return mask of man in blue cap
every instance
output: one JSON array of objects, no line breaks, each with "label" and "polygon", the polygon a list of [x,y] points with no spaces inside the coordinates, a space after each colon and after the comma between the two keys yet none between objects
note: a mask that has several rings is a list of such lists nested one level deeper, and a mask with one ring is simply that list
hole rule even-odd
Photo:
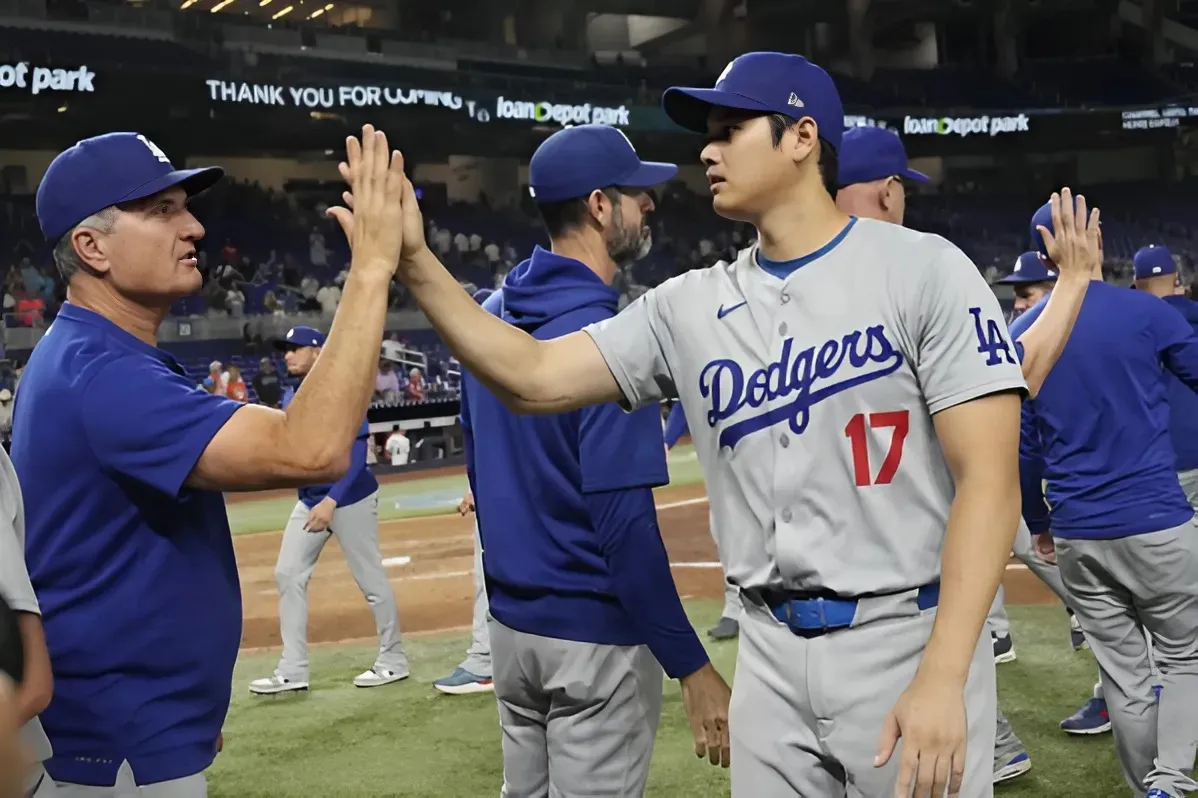
[{"label": "man in blue cap", "polygon": [[[731,61],[713,89],[677,88],[665,92],[662,106],[675,123],[708,137],[702,152],[717,214],[754,224],[759,240],[733,263],[691,271],[652,289],[618,315],[552,340],[538,340],[481,313],[430,251],[407,236],[399,274],[462,364],[520,413],[549,413],[617,400],[629,407],[656,406],[664,396],[678,395],[685,408],[705,476],[728,578],[740,587],[743,610],[732,718],[733,796],[883,794],[990,795],[995,721],[995,673],[990,641],[980,635],[1017,527],[1019,408],[1026,381],[996,298],[972,262],[946,240],[879,221],[851,217],[834,206],[845,113],[828,72],[799,56],[757,51]],[[1092,231],[1083,223],[1061,229],[1062,244],[1081,252]],[[1045,371],[1060,336],[1045,347],[1025,347]],[[418,233],[420,214],[405,197],[405,231]]]},{"label": "man in blue cap", "polygon": [[1027,311],[1047,297],[1055,286],[1058,276],[1056,272],[1037,251],[1028,251],[1018,257],[1010,274],[996,281],[996,284],[1011,285],[1014,296],[1013,310],[1016,316]]},{"label": "man in blue cap", "polygon": [[906,198],[905,181],[920,183],[930,182],[928,176],[910,167],[905,149],[897,133],[885,128],[862,126],[846,130],[842,138],[839,168],[839,187],[836,197],[836,205],[845,213],[861,217],[878,219],[901,225],[905,216]]},{"label": "man in blue cap", "polygon": [[[1076,615],[1099,666],[1101,685],[1125,778],[1135,794],[1155,798],[1178,798],[1198,787],[1191,775],[1198,741],[1198,536],[1194,527],[1195,511],[1178,479],[1176,454],[1170,438],[1169,373],[1191,390],[1198,390],[1198,335],[1183,315],[1145,291],[1130,291],[1103,283],[1097,267],[1068,345],[1037,396],[1025,405],[1024,438],[1042,454],[1052,537],[1037,546],[1054,554]],[[1164,260],[1154,256],[1141,258],[1148,276],[1164,276]],[[1060,226],[1042,209],[1033,216],[1032,231]],[[1022,315],[1012,324],[1012,334],[1035,321],[1042,304]],[[1143,630],[1152,638],[1152,655]]]},{"label": "man in blue cap", "polygon": [[[270,695],[308,690],[310,681],[307,639],[308,614],[307,589],[321,552],[331,536],[335,534],[350,572],[368,602],[375,621],[379,647],[373,666],[355,677],[352,684],[361,688],[382,686],[404,680],[409,676],[408,662],[402,647],[399,616],[394,595],[382,561],[378,536],[378,483],[366,462],[370,436],[369,424],[364,413],[358,434],[352,446],[348,471],[337,481],[299,487],[298,498],[283,532],[275,573],[280,598],[279,611],[282,651],[273,675],[251,681],[248,691],[257,695]],[[283,352],[288,373],[303,380],[312,371],[328,338],[322,331],[306,326],[295,326],[274,346]],[[297,395],[297,388],[289,387],[283,393],[281,407],[285,410]]]},{"label": "man in blue cap", "polygon": [[386,310],[387,287],[400,256],[402,193],[411,189],[383,134],[366,125],[361,139],[350,137],[343,171],[354,194],[354,210],[333,210],[350,240],[353,261],[323,357],[286,411],[239,403],[197,389],[176,359],[156,346],[158,328],[173,302],[200,289],[195,250],[205,230],[187,208],[188,199],[220,179],[221,169],[176,170],[160,148],[136,133],[114,133],[83,140],[55,157],[37,191],[37,216],[67,287],[67,301],[29,359],[16,400],[11,454],[25,494],[27,564],[39,602],[55,681],[53,699],[40,718],[55,753],[44,767],[69,796],[197,798],[206,794],[205,771],[213,761],[228,707],[242,620],[238,575],[222,492],[296,486],[341,478],[371,395]]},{"label": "man in blue cap", "polygon": [[[669,482],[657,406],[627,414],[615,403],[539,418],[514,415],[472,371],[463,371],[462,408],[469,478],[476,512],[491,620],[489,626],[493,680],[503,734],[504,795],[641,795],[645,788],[662,701],[662,671],[681,682],[684,702],[700,741],[711,745],[713,762],[727,764],[727,685],[712,666],[681,605],[657,525],[652,488]],[[655,208],[650,189],[676,175],[674,164],[642,162],[622,132],[603,125],[585,125],[556,132],[538,147],[529,164],[529,184],[551,244],[516,266],[482,308],[536,339],[551,339],[615,315],[619,296],[610,284],[620,266],[645,255],[651,243],[646,217]]]}]

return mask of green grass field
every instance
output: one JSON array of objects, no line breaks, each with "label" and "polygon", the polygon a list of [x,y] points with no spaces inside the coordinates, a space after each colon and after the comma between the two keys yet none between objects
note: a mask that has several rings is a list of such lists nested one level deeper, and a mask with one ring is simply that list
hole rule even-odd
[{"label": "green grass field", "polygon": [[[236,669],[233,704],[225,729],[225,749],[208,774],[213,798],[298,795],[346,798],[491,798],[498,795],[502,774],[498,721],[493,696],[444,697],[432,690],[431,681],[450,671],[462,657],[467,640],[459,634],[416,638],[406,642],[414,674],[404,683],[368,690],[354,688],[350,680],[372,662],[374,647],[317,648],[312,651],[312,690],[308,694],[254,699],[246,692],[249,680],[271,673],[276,654],[244,654]],[[1074,653],[1069,647],[1065,614],[1055,607],[1009,607],[1019,660],[999,667],[1001,703],[1031,753],[1034,769],[1023,778],[995,788],[997,796],[1076,796],[1121,798],[1129,793],[1117,769],[1109,734],[1094,738],[1068,737],[1056,725],[1088,696],[1096,674],[1089,652]],[[695,760],[677,686],[672,681],[667,688],[648,795],[663,798],[703,798],[729,795],[727,773]],[[704,601],[688,605],[696,629],[707,629],[718,617],[720,603]],[[728,679],[733,673],[735,642],[708,645],[715,663]]]}]

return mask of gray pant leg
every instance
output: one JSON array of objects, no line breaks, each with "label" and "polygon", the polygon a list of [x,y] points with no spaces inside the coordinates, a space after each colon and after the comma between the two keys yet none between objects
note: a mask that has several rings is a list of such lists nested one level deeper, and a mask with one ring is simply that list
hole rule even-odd
[{"label": "gray pant leg", "polygon": [[384,567],[378,539],[378,491],[359,501],[334,510],[330,529],[337,537],[350,571],[369,605],[375,621],[379,645],[379,651],[374,665],[402,673],[408,671],[408,663],[403,650],[396,600]]},{"label": "gray pant leg", "polygon": [[995,754],[995,759],[1008,759],[1018,753],[1024,751],[1025,747],[1014,731],[1004,712],[998,706],[996,715]]},{"label": "gray pant leg", "polygon": [[[1112,721],[1117,752],[1130,787],[1142,796],[1148,786],[1158,786],[1175,795],[1198,787],[1189,777],[1198,747],[1198,605],[1198,529],[1189,523],[1173,529],[1111,541],[1058,541],[1058,559],[1078,617],[1098,661],[1103,690]],[[1158,678],[1154,676],[1142,625],[1153,637],[1160,682],[1164,688],[1159,708],[1152,689]]]},{"label": "gray pant leg", "polygon": [[[207,798],[207,786],[204,772],[182,778],[148,785],[138,785],[128,762],[124,762],[118,771],[115,784],[111,786],[102,786],[80,785],[57,781],[54,785],[55,791],[46,793],[57,798]],[[44,794],[40,791],[34,795],[39,798]]]},{"label": "gray pant leg", "polygon": [[663,672],[646,646],[613,646],[552,639],[517,632],[492,619],[490,632],[493,646],[494,681],[503,732],[504,772],[503,798],[559,797],[597,795],[614,798],[638,798],[644,794],[661,709]]},{"label": "gray pant leg", "polygon": [[488,620],[489,606],[485,586],[485,577],[482,559],[481,540],[476,520],[474,538],[474,601],[472,631],[472,638],[464,659],[459,667],[474,675],[488,678],[492,677],[492,669]]},{"label": "gray pant leg", "polygon": [[285,528],[275,573],[280,599],[279,604],[280,626],[283,647],[276,673],[292,681],[307,681],[309,677],[309,665],[307,639],[308,608],[307,597],[308,585],[321,551],[330,536],[328,532],[312,533],[303,529],[310,510],[301,502],[297,502]]},{"label": "gray pant leg", "polygon": [[988,613],[986,630],[992,635],[1003,637],[1010,635],[1010,621],[1005,608],[1005,594],[1003,586],[1000,584]]},{"label": "gray pant leg", "polygon": [[722,619],[724,617],[739,621],[742,609],[738,587],[728,582],[725,577],[724,590],[725,599],[721,614]]},{"label": "gray pant leg", "polygon": [[1179,471],[1178,476],[1179,482],[1187,499],[1191,506],[1198,510],[1198,469],[1190,469],[1192,470]]}]

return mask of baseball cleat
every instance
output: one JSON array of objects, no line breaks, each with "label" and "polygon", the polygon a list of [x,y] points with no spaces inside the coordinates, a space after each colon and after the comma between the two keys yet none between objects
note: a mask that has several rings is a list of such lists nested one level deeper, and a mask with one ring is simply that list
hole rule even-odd
[{"label": "baseball cleat", "polygon": [[1153,788],[1146,793],[1146,798],[1175,798],[1172,794],[1168,793],[1162,789],[1158,788]]},{"label": "baseball cleat", "polygon": [[1089,648],[1088,643],[1073,612],[1069,611],[1070,633],[1071,644],[1075,652]]},{"label": "baseball cleat", "polygon": [[997,635],[992,635],[994,658],[996,664],[1004,664],[1016,661],[1016,655],[1010,635],[999,636]]},{"label": "baseball cleat", "polygon": [[996,758],[994,764],[993,783],[997,784],[1014,779],[1030,771],[1032,765],[1028,753],[1021,750],[1014,754],[1007,754]]},{"label": "baseball cleat", "polygon": [[305,680],[291,680],[275,674],[270,677],[253,680],[249,685],[249,690],[252,694],[261,695],[271,695],[289,692],[300,692],[309,690],[309,682]]},{"label": "baseball cleat", "polygon": [[727,617],[721,617],[716,626],[709,630],[707,634],[712,639],[718,641],[736,639],[739,634],[739,624],[737,620]]},{"label": "baseball cleat", "polygon": [[354,686],[362,688],[381,686],[401,681],[408,678],[410,674],[407,670],[401,671],[396,671],[376,665],[370,669],[356,676],[353,681]]},{"label": "baseball cleat", "polygon": [[491,678],[474,674],[460,667],[454,670],[449,676],[434,681],[433,685],[435,689],[444,694],[454,695],[479,694],[493,692],[494,686]]},{"label": "baseball cleat", "polygon": [[1082,735],[1093,735],[1105,733],[1111,731],[1111,723],[1105,700],[1101,698],[1091,698],[1076,712],[1068,718],[1060,722],[1060,728],[1069,734]]}]

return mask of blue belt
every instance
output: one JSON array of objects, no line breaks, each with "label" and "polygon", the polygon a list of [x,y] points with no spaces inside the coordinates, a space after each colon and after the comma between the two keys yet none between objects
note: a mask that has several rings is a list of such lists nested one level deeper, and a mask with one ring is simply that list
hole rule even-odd
[{"label": "blue belt", "polygon": [[[766,604],[775,618],[790,628],[796,635],[811,637],[850,627],[856,614],[859,598],[815,597],[803,597],[799,596],[775,602],[766,600]],[[919,587],[916,599],[917,606],[921,611],[936,607],[938,603],[940,587],[938,582]]]}]

